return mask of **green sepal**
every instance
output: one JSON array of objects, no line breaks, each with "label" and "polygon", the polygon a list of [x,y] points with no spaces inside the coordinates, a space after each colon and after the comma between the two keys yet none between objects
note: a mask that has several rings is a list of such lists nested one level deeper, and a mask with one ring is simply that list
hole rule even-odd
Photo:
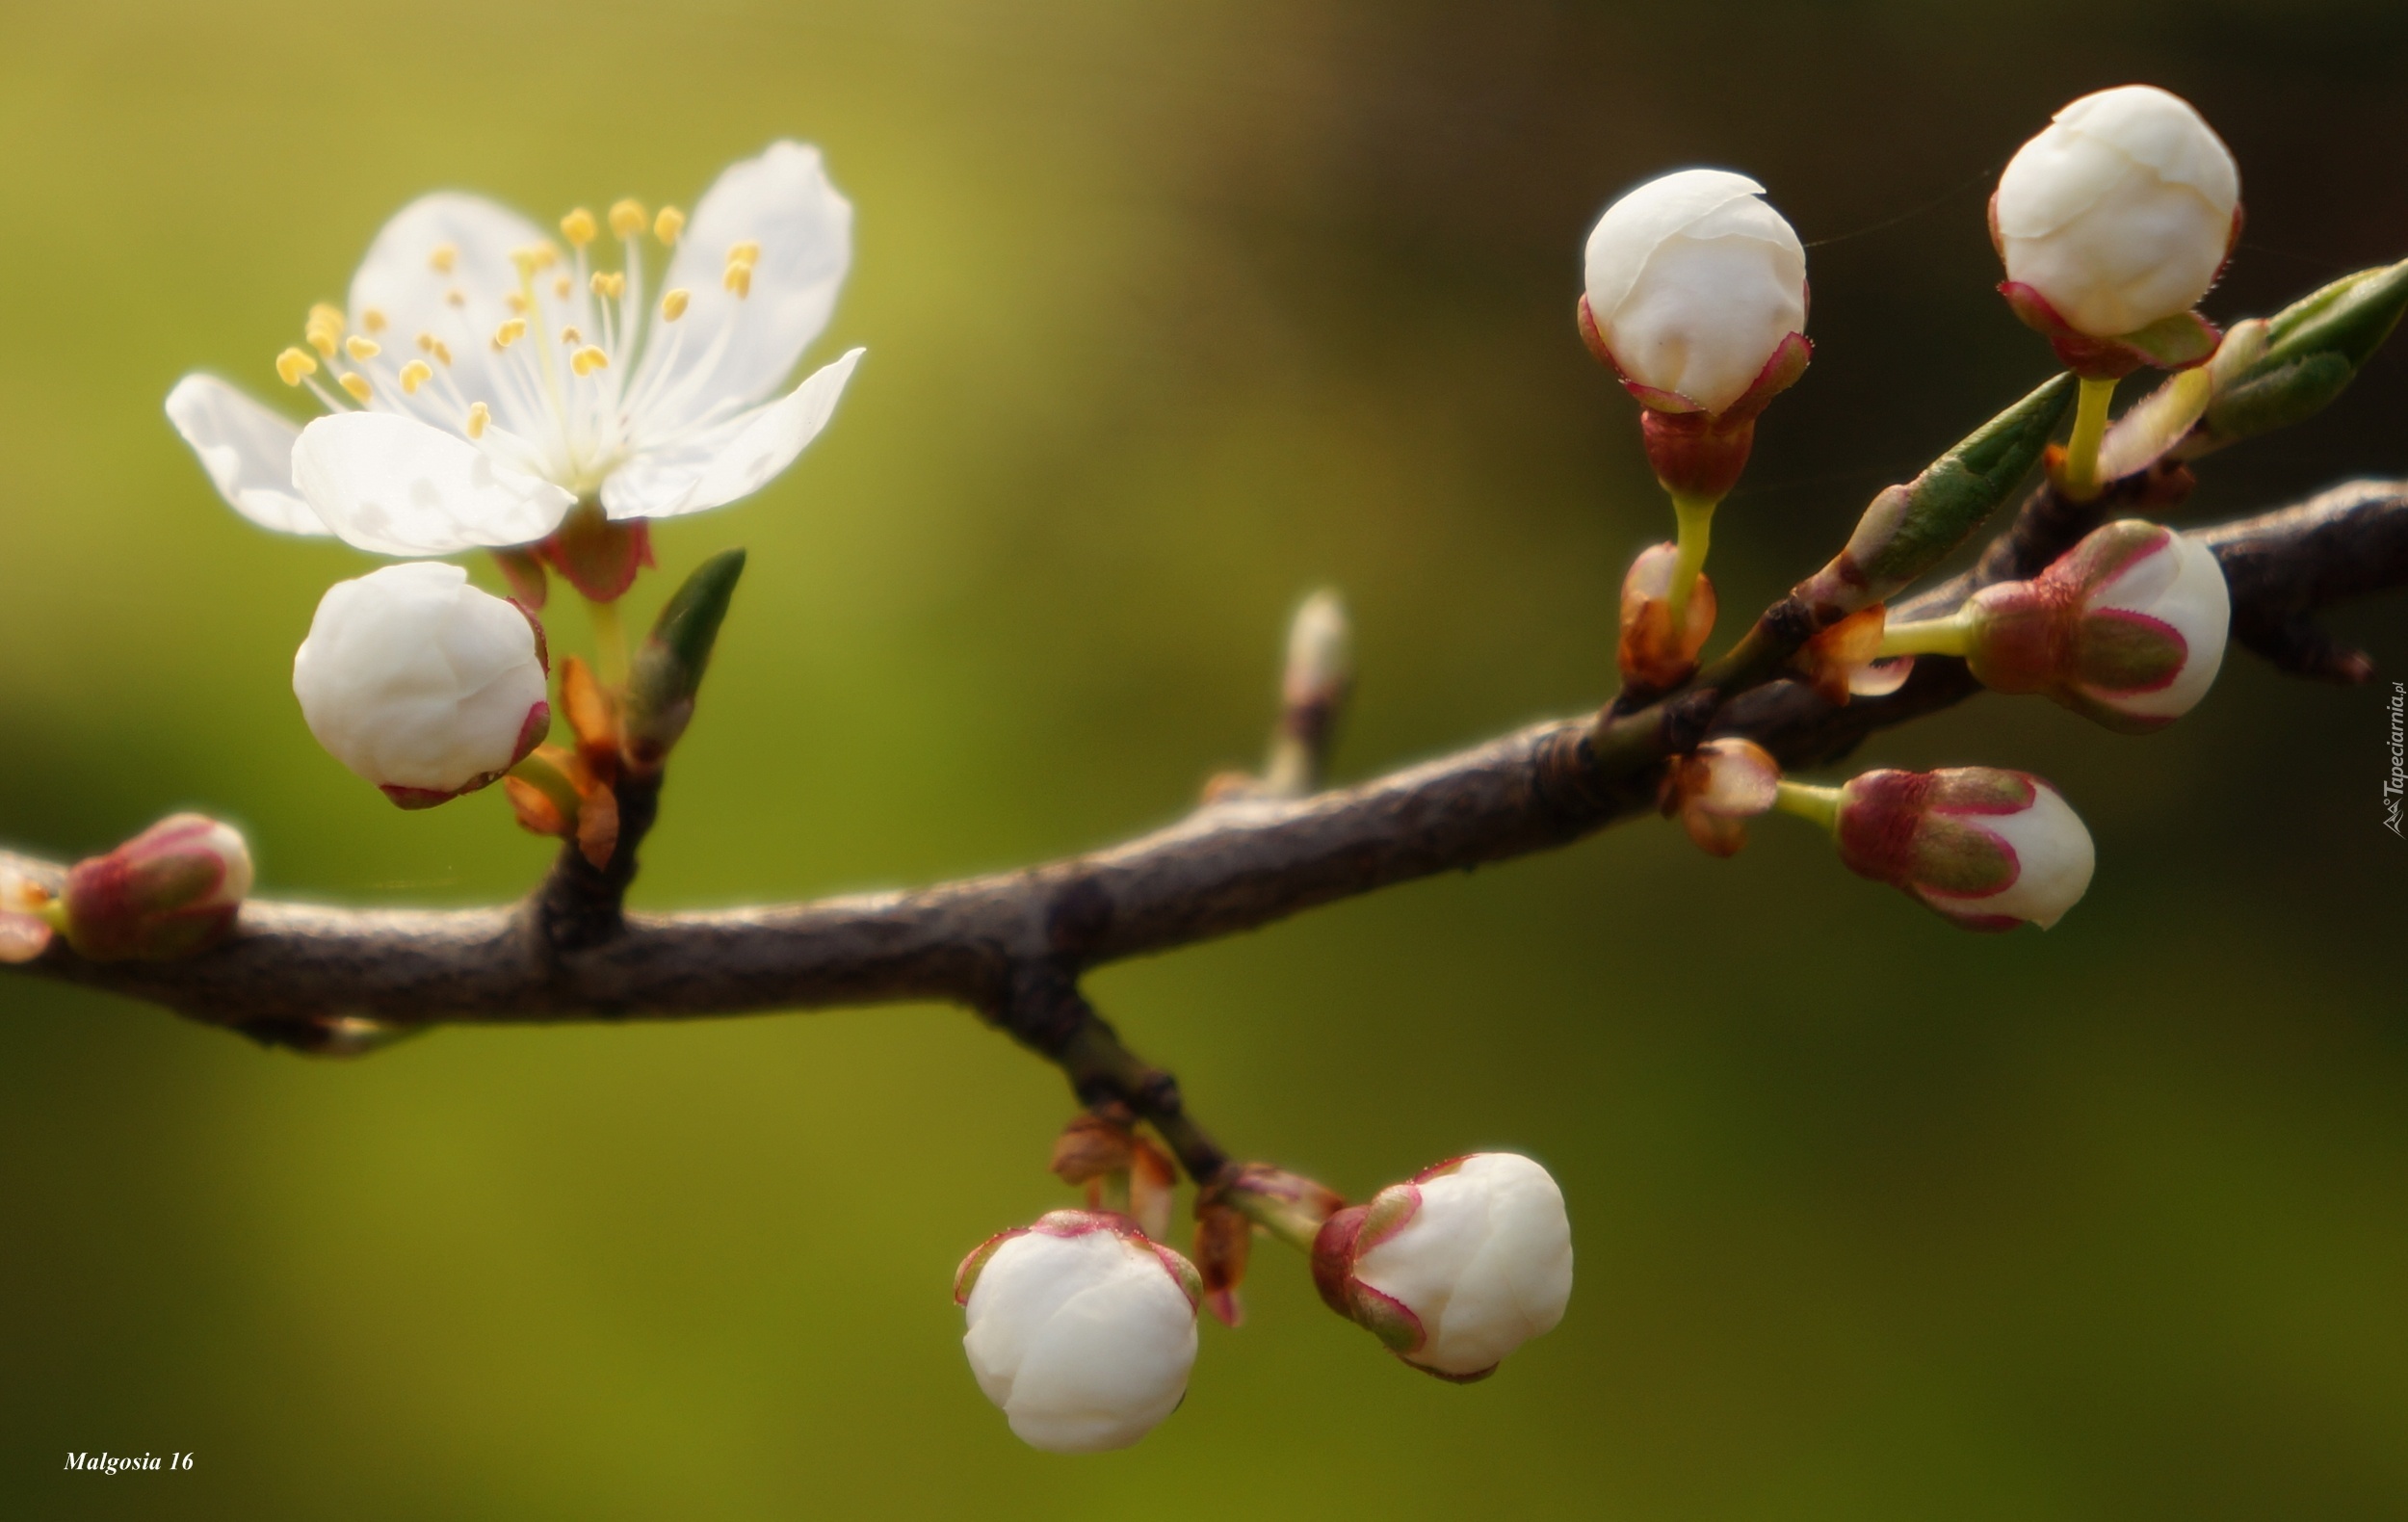
[{"label": "green sepal", "polygon": [[2408,311],[2408,259],[2396,264],[2361,271],[2328,284],[2269,319],[2265,351],[2236,375],[2218,378],[2217,393],[2190,436],[2173,452],[2180,459],[2193,459],[2245,438],[2304,420],[2338,398]]},{"label": "green sepal", "polygon": [[2161,369],[2176,370],[2202,363],[2214,354],[2222,334],[2195,311],[2185,310],[2119,337],[2116,342],[2146,354],[2150,363]]},{"label": "green sepal", "polygon": [[628,762],[640,769],[658,767],[682,735],[692,717],[695,695],[708,668],[721,623],[746,564],[746,551],[738,547],[709,559],[691,575],[664,608],[652,631],[633,660],[624,713],[624,744]]},{"label": "green sepal", "polygon": [[1826,622],[1884,600],[1928,572],[1967,538],[2009,496],[2043,457],[2051,435],[2077,390],[2073,376],[2059,373],[1965,438],[1909,483],[1884,490],[1868,509],[1840,556],[1796,590],[1820,620]]}]

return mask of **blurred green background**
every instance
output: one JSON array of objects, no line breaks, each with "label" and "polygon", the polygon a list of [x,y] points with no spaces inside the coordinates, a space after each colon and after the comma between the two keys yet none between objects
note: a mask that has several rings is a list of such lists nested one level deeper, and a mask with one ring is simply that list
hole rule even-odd
[{"label": "blurred green background", "polygon": [[[2125,741],[2037,701],[1984,700],[1870,747],[1868,763],[2022,765],[2056,779],[2098,836],[2096,886],[2055,932],[1976,938],[1842,871],[1807,829],[1777,820],[1727,863],[1653,824],[1097,976],[1095,997],[1230,1145],[1363,1192],[1446,1154],[1504,1144],[1543,1158],[1570,1197],[1580,1283],[1564,1325],[1472,1389],[1415,1376],[1319,1307],[1293,1259],[1263,1247],[1242,1333],[1208,1325],[1187,1407],[1134,1452],[1073,1461],[1020,1447],[963,1367],[948,1275],[982,1236],[1067,1200],[1042,1166],[1069,1100],[1058,1076],[958,1010],[919,1007],[624,1029],[445,1031],[356,1063],[308,1061],[116,1000],[0,980],[0,1514],[276,1519],[1582,1515],[1647,1519],[2396,1517],[2408,1512],[2408,850],[2381,828],[2382,693],[2290,684],[2238,653],[2209,703],[2165,735]],[[2408,251],[2408,12],[2384,3],[1854,4],[1011,3],[140,5],[9,6],[0,71],[2,520],[0,838],[61,855],[96,850],[184,804],[244,823],[269,892],[357,904],[493,902],[523,890],[549,856],[492,796],[404,816],[316,749],[288,693],[288,662],[323,589],[368,560],[254,532],[221,506],[159,410],[177,375],[203,366],[273,392],[271,360],[404,200],[436,185],[484,190],[544,217],[622,195],[691,202],[720,166],[784,134],[817,141],[858,209],[858,264],[826,344],[871,350],[832,430],[769,492],[659,535],[669,576],[736,542],[753,561],[636,894],[644,906],[699,905],[912,883],[1079,851],[1173,818],[1209,772],[1257,755],[1286,610],[1322,579],[1354,601],[1364,676],[1339,770],[1357,777],[1604,696],[1620,567],[1669,527],[1624,399],[1573,337],[1580,239],[1614,192],[1693,162],[1749,170],[1813,245],[1815,369],[1771,410],[1715,555],[1725,608],[1756,607],[1830,551],[1862,502],[2047,373],[2048,354],[1998,302],[1980,209],[1990,175],[2074,93],[2144,78],[2197,100],[2241,160],[2250,232],[2212,315],[2264,312],[2335,273]],[[2198,513],[2250,512],[2357,472],[2408,472],[2408,343],[2317,422],[2212,462]],[[191,1474],[65,1475],[65,1451],[196,1452]],[[2408,601],[2339,619],[2393,674],[2408,668]]]}]

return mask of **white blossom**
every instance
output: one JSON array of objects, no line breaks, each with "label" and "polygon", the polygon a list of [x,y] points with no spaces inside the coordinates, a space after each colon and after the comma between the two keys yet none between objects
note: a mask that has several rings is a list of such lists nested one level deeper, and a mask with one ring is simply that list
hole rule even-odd
[{"label": "white blossom", "polygon": [[2239,179],[2234,157],[2197,111],[2183,99],[2156,87],[2133,85],[2085,95],[2057,112],[2049,127],[2026,144],[2002,172],[1992,205],[1993,228],[2008,279],[2035,290],[2070,328],[2093,337],[2116,338],[2192,308],[2211,288],[2237,234]]},{"label": "white blossom", "polygon": [[1013,1432],[1035,1448],[1061,1453],[1091,1453],[1131,1446],[1170,1414],[1184,1396],[1196,1350],[1195,1310],[1202,1290],[1194,1269],[1180,1255],[1146,1239],[1125,1217],[1061,1210],[984,1245],[962,1265],[955,1293],[966,1311],[965,1351],[982,1391],[1005,1412]]},{"label": "white blossom", "polygon": [[[167,411],[226,500],[253,523],[284,533],[332,535],[376,553],[410,557],[530,543],[549,536],[577,500],[596,500],[610,520],[649,519],[700,512],[753,493],[786,468],[826,423],[862,351],[854,349],[780,396],[780,386],[828,319],[851,259],[851,206],[827,181],[817,149],[783,141],[725,171],[690,218],[620,201],[604,219],[572,211],[556,237],[499,204],[467,194],[436,193],[410,203],[382,228],[353,279],[347,308],[313,308],[301,346],[278,356],[279,376],[315,396],[329,412],[304,429],[211,375],[188,375],[170,395]],[[667,249],[657,294],[647,288],[646,245]]]},{"label": "white blossom", "polygon": [[1762,198],[1764,187],[1742,174],[1691,169],[1657,178],[1625,195],[1607,210],[1588,237],[1585,255],[1586,303],[1598,333],[1626,380],[1685,398],[1709,413],[1719,413],[1746,393],[1789,336],[1802,333],[1808,313],[1804,248],[1787,222]]},{"label": "white blossom", "polygon": [[489,783],[539,743],[548,724],[547,675],[535,623],[520,608],[469,586],[462,568],[439,562],[387,566],[360,579],[339,583],[327,592],[294,662],[294,689],[312,733],[335,758],[406,806],[423,806]]}]

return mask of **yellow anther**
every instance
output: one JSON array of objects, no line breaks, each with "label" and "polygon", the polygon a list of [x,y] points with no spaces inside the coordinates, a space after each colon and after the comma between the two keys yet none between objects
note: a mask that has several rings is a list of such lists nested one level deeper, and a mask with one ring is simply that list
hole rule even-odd
[{"label": "yellow anther", "polygon": [[553,287],[556,298],[565,300],[569,295],[573,287],[571,278],[567,275],[563,275],[556,279]]},{"label": "yellow anther", "polygon": [[664,321],[674,322],[684,316],[690,302],[690,292],[684,288],[676,288],[666,292],[661,302],[661,313]]},{"label": "yellow anther", "polygon": [[318,365],[308,353],[301,349],[288,347],[277,355],[275,367],[280,380],[289,386],[299,386],[304,378],[316,372]]},{"label": "yellow anther", "polygon": [[597,370],[607,367],[610,361],[607,353],[598,347],[589,345],[577,351],[570,358],[573,372],[580,377],[588,376]]},{"label": "yellow anther", "polygon": [[324,303],[311,306],[304,327],[304,338],[323,356],[331,358],[336,352],[346,326],[345,316],[340,310]]},{"label": "yellow anther", "polygon": [[338,379],[342,388],[357,401],[365,405],[371,398],[372,388],[367,379],[354,372],[346,372]]},{"label": "yellow anther", "polygon": [[506,296],[506,305],[510,312],[523,314],[529,310],[529,303],[524,296],[513,291]]},{"label": "yellow anther", "polygon": [[422,332],[416,336],[414,343],[421,352],[432,354],[435,348],[436,341],[432,333]]},{"label": "yellow anther", "polygon": [[590,288],[594,294],[608,299],[616,300],[623,295],[626,285],[624,273],[613,272],[595,272],[590,278]]},{"label": "yellow anther", "polygon": [[458,257],[457,245],[447,242],[436,245],[430,254],[430,267],[436,272],[448,274],[454,270]]},{"label": "yellow anther", "polygon": [[505,350],[525,334],[528,324],[523,318],[510,318],[500,325],[494,335],[493,344],[497,350]]},{"label": "yellow anther", "polygon": [[633,239],[641,234],[648,219],[645,209],[641,202],[631,198],[622,198],[612,205],[609,212],[609,224],[614,235],[623,240]]},{"label": "yellow anther", "polygon": [[453,361],[451,353],[445,343],[439,340],[433,342],[432,353],[436,360],[448,368]]},{"label": "yellow anther", "polygon": [[748,297],[753,271],[752,265],[742,263],[732,263],[727,266],[723,281],[725,288],[742,300]]},{"label": "yellow anther", "polygon": [[581,344],[584,340],[581,331],[573,327],[565,327],[563,331],[561,341],[565,346],[573,346]]},{"label": "yellow anther", "polygon": [[686,223],[686,214],[672,206],[666,206],[656,216],[653,223],[653,234],[664,246],[672,246],[676,244]]},{"label": "yellow anther", "polygon": [[574,209],[561,220],[560,226],[564,236],[574,248],[582,249],[593,241],[598,231],[596,221],[592,213],[583,206]]},{"label": "yellow anther", "polygon": [[376,333],[383,331],[388,325],[386,317],[379,308],[366,308],[362,315],[362,325],[367,332]]},{"label": "yellow anther", "polygon": [[447,306],[466,306],[469,302],[466,295],[458,291],[445,291],[443,295],[443,303]]},{"label": "yellow anther", "polygon": [[406,394],[412,394],[432,376],[432,367],[422,360],[412,360],[404,366],[399,373],[400,382]]},{"label": "yellow anther", "polygon": [[757,265],[761,250],[758,241],[745,240],[731,245],[726,259],[730,265],[741,263],[748,266]]},{"label": "yellow anther", "polygon": [[489,423],[490,414],[487,405],[481,401],[471,405],[466,418],[466,432],[471,439],[480,438]]},{"label": "yellow anther", "polygon": [[556,247],[544,242],[512,250],[510,257],[523,276],[550,268],[558,262],[559,255]]},{"label": "yellow anther", "polygon": [[381,346],[363,336],[353,335],[345,342],[345,350],[353,359],[364,362],[375,357],[381,353]]}]

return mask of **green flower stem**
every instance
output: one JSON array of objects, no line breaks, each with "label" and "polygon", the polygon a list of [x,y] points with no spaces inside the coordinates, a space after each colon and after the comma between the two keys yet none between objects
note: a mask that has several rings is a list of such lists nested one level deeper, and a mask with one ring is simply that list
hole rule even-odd
[{"label": "green flower stem", "polygon": [[1223,1202],[1275,1238],[1310,1256],[1322,1224],[1312,1214],[1290,1203],[1242,1190],[1232,1190],[1224,1197]]},{"label": "green flower stem", "polygon": [[1697,498],[1672,492],[1678,526],[1677,554],[1667,599],[1670,628],[1676,632],[1684,628],[1687,605],[1696,578],[1702,572],[1710,547],[1712,517],[1719,499]]},{"label": "green flower stem", "polygon": [[1836,832],[1841,796],[1841,788],[1812,785],[1784,779],[1777,784],[1775,808],[1820,825],[1827,831]]},{"label": "green flower stem", "polygon": [[530,754],[511,767],[506,774],[526,782],[539,790],[560,812],[563,820],[573,823],[578,819],[581,803],[579,795],[571,780],[550,761],[535,754]]},{"label": "green flower stem", "polygon": [[2064,485],[2065,494],[2075,502],[2086,502],[2097,496],[2100,485],[2097,475],[2099,451],[2107,429],[2116,380],[2081,379],[2080,385],[2075,422],[2067,449]]},{"label": "green flower stem", "polygon": [[616,602],[601,602],[587,597],[586,602],[594,631],[597,660],[597,673],[604,687],[613,691],[624,690],[630,670],[629,648]]},{"label": "green flower stem", "polygon": [[1886,626],[1878,651],[1878,657],[1928,654],[1963,657],[1969,652],[1974,615],[1969,608],[1961,608],[1944,618]]}]

